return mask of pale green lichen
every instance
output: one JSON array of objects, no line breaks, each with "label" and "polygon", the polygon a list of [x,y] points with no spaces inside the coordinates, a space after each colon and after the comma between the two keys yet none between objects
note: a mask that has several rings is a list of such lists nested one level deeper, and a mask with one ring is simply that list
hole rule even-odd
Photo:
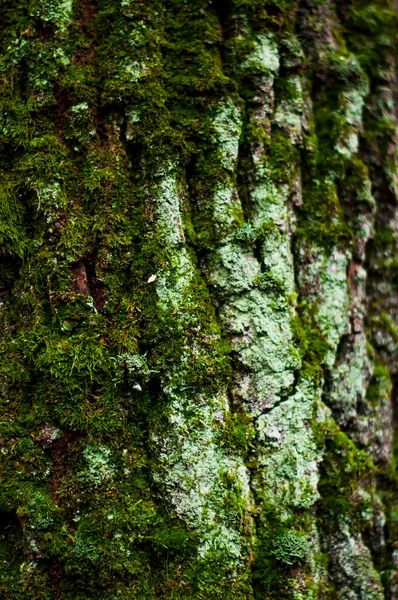
[{"label": "pale green lichen", "polygon": [[227,99],[224,103],[219,103],[215,116],[212,123],[215,130],[215,139],[217,143],[220,155],[220,161],[223,167],[229,170],[233,171],[235,167],[238,155],[240,135],[241,135],[242,123],[241,115],[239,110],[231,100]]},{"label": "pale green lichen", "polygon": [[[165,310],[181,310],[188,299],[187,296],[189,288],[194,276],[194,269],[188,252],[186,248],[182,249],[174,253],[171,259],[170,269],[163,272],[158,275],[156,281],[156,290],[159,301],[159,305]],[[174,235],[172,239],[177,239]]]},{"label": "pale green lichen", "polygon": [[204,560],[209,553],[218,555],[218,560],[228,564],[231,571],[242,565],[245,559],[244,542],[239,531],[240,525],[235,511],[228,507],[228,496],[224,482],[229,481],[230,492],[238,498],[243,512],[249,509],[250,504],[248,476],[245,468],[237,456],[225,454],[218,442],[217,431],[217,421],[220,415],[224,419],[226,404],[226,397],[196,397],[195,409],[184,393],[167,385],[165,392],[170,400],[168,424],[162,435],[154,434],[152,438],[159,463],[159,470],[154,477],[164,491],[179,517],[196,530],[199,536],[198,556]]},{"label": "pale green lichen", "polygon": [[293,257],[292,255],[290,235],[285,231],[281,231],[277,226],[268,231],[261,245],[261,253],[264,275],[264,285],[270,288],[279,287],[288,298],[292,299],[295,292],[295,287]]},{"label": "pale green lichen", "polygon": [[309,508],[316,502],[319,497],[317,486],[319,478],[318,465],[322,459],[322,455],[318,446],[313,432],[309,424],[314,417],[318,420],[325,420],[325,406],[319,406],[319,392],[310,380],[302,379],[297,387],[297,391],[286,400],[274,408],[267,414],[260,415],[255,423],[261,445],[259,460],[261,466],[259,494],[261,489],[272,489],[272,495],[266,500],[273,503],[275,509],[283,514],[289,514],[289,507],[304,508]]},{"label": "pale green lichen", "polygon": [[[124,66],[124,70],[131,78],[131,82],[138,82],[145,72],[145,67],[146,67],[145,63],[140,62],[136,61],[131,62],[126,59]],[[121,67],[123,68],[122,64]]]},{"label": "pale green lichen", "polygon": [[79,113],[88,110],[89,106],[87,102],[83,102],[72,106],[70,110],[75,113]]},{"label": "pale green lichen", "polygon": [[273,108],[274,94],[273,87],[274,79],[279,69],[280,65],[279,49],[274,36],[270,34],[256,36],[252,41],[253,48],[241,65],[241,70],[247,75],[257,77],[261,80],[261,85],[257,87],[256,93],[252,99],[257,106],[252,116],[253,120],[257,125],[262,126],[267,130],[270,124],[267,120],[272,112]]},{"label": "pale green lichen", "polygon": [[239,222],[243,220],[242,210],[236,188],[233,184],[228,185],[219,183],[215,187],[212,196],[213,211],[213,216],[215,224],[215,229],[218,234],[223,234],[226,229],[230,229]]},{"label": "pale green lichen", "polygon": [[369,85],[365,76],[361,70],[355,57],[351,55],[347,57],[341,56],[340,60],[349,64],[349,68],[353,69],[358,75],[355,84],[342,92],[339,99],[340,111],[344,117],[344,129],[341,134],[335,149],[349,160],[358,150],[359,144],[359,135],[362,128],[362,115],[366,97],[369,92]]},{"label": "pale green lichen", "polygon": [[66,196],[62,189],[60,184],[57,180],[51,184],[36,186],[36,192],[38,200],[37,211],[41,210],[47,214],[47,222],[50,223],[56,220],[56,215],[54,209],[60,209],[65,207],[67,202]]},{"label": "pale green lichen", "polygon": [[152,192],[156,200],[156,210],[160,225],[163,231],[167,243],[175,246],[184,243],[184,234],[182,224],[180,209],[180,185],[176,173],[176,169],[171,166],[165,169],[165,175],[160,177],[157,184],[153,186]]},{"label": "pale green lichen", "polygon": [[252,416],[258,416],[264,409],[271,408],[280,398],[282,394],[287,392],[294,380],[294,371],[299,365],[299,359],[293,348],[293,336],[290,321],[289,307],[282,298],[276,298],[259,290],[255,289],[228,302],[221,308],[220,317],[225,328],[232,336],[232,346],[240,366],[243,371],[242,375],[237,377],[233,393],[246,404],[249,412]]},{"label": "pale green lichen", "polygon": [[[333,365],[337,346],[342,335],[349,332],[349,314],[350,304],[347,279],[347,268],[350,254],[335,247],[329,254],[323,248],[312,245],[306,258],[306,263],[299,275],[300,286],[306,290],[306,299],[316,310],[316,321],[320,329],[330,346],[325,359],[329,366]],[[303,257],[306,250],[302,247],[300,251]]]},{"label": "pale green lichen", "polygon": [[280,63],[278,46],[275,39],[272,35],[265,36],[264,34],[256,37],[253,43],[254,47],[252,51],[243,64],[243,68],[248,69],[255,73],[258,71],[262,73],[269,71],[273,73],[279,70]]},{"label": "pale green lichen", "polygon": [[292,215],[287,203],[289,192],[288,186],[277,186],[272,180],[270,170],[259,161],[254,161],[258,163],[256,167],[258,182],[251,192],[251,199],[253,204],[252,215],[253,226],[265,232],[261,246],[261,253],[266,275],[272,287],[272,283],[283,288],[286,296],[293,294],[295,288],[293,258],[291,250],[291,227]]},{"label": "pale green lichen", "polygon": [[253,254],[246,252],[238,244],[231,243],[218,247],[210,256],[208,264],[209,274],[209,283],[223,296],[229,296],[232,294],[240,294],[248,291],[254,288],[261,274],[260,266]]},{"label": "pale green lichen", "polygon": [[[225,391],[211,397],[198,394],[194,402],[185,390],[190,388],[189,374],[192,358],[199,360],[203,350],[192,341],[189,346],[180,349],[178,361],[169,367],[168,379],[163,382],[162,392],[168,403],[167,423],[158,426],[151,436],[151,444],[155,453],[158,467],[154,477],[175,512],[189,527],[193,527],[199,537],[198,556],[201,561],[216,556],[219,564],[233,572],[246,562],[247,543],[242,535],[242,515],[249,511],[250,503],[248,478],[246,470],[240,458],[232,453],[227,454],[219,444],[219,435],[228,411],[228,404]],[[177,247],[182,243],[180,208],[181,200],[176,179],[168,175],[151,189],[165,244],[173,248],[168,267],[157,274],[156,291],[160,310],[176,315],[176,326],[183,328],[186,320],[192,318],[190,313],[194,306],[192,286],[195,276],[195,270],[186,247]],[[231,493],[239,500],[235,509],[228,505],[228,498]]]},{"label": "pale green lichen", "polygon": [[[316,385],[308,379],[302,380],[294,390],[295,372],[300,368],[300,359],[294,343],[292,324],[294,313],[295,279],[291,242],[294,218],[288,202],[295,184],[278,184],[260,148],[252,152],[254,171],[249,193],[250,207],[249,221],[234,234],[233,240],[226,238],[214,249],[207,253],[205,274],[219,304],[219,318],[233,349],[235,372],[232,392],[234,400],[253,421],[255,434],[256,467],[252,474],[252,484],[260,506],[265,505],[282,523],[292,518],[293,511],[311,508],[319,498],[317,487],[319,479],[318,467],[322,454],[310,424],[314,418],[320,420],[325,419],[326,407],[318,410],[320,403]],[[267,80],[264,86],[272,85],[272,72],[278,69],[277,55],[270,56],[271,46],[263,44],[252,64],[253,70],[261,73]],[[291,581],[291,589],[296,591],[296,598],[310,598],[304,579],[298,587]],[[299,557],[286,551],[286,560],[307,559],[307,552],[302,543]],[[268,98],[263,98],[265,111],[252,116],[257,125],[266,117]],[[314,559],[310,568],[314,579],[320,580]],[[303,104],[298,100],[291,110],[299,115]],[[218,226],[223,217],[213,213],[214,227]],[[280,128],[288,125],[280,113]],[[299,133],[291,131],[291,135],[297,139]],[[308,561],[315,552],[313,548],[308,555]],[[250,243],[257,245],[251,252]],[[267,521],[264,517],[263,526],[267,528]],[[305,532],[299,542],[307,538]]]},{"label": "pale green lichen", "polygon": [[95,541],[88,538],[87,533],[83,531],[81,534],[78,530],[74,540],[74,552],[76,556],[80,559],[95,561],[99,559],[100,554],[97,545]]},{"label": "pale green lichen", "polygon": [[300,76],[292,75],[287,80],[285,85],[289,87],[292,91],[288,99],[283,99],[278,105],[275,111],[273,122],[286,131],[291,142],[297,144],[302,142],[302,123],[304,108],[304,101],[302,85]]},{"label": "pale green lichen", "polygon": [[262,157],[253,156],[256,168],[256,183],[251,192],[250,197],[253,203],[253,207],[251,216],[254,227],[262,227],[266,224],[287,224],[290,216],[289,210],[286,203],[289,190],[288,186],[279,186],[273,181],[271,169],[265,164]]},{"label": "pale green lichen", "polygon": [[109,480],[114,476],[114,466],[112,463],[111,450],[105,446],[101,445],[96,446],[92,445],[88,445],[83,451],[83,456],[86,464],[85,468],[78,472],[78,478],[82,481],[97,487]]},{"label": "pale green lichen", "polygon": [[251,190],[252,210],[252,226],[254,236],[256,229],[263,232],[261,246],[262,270],[257,258],[236,243],[222,245],[209,255],[207,266],[209,282],[213,285],[220,298],[228,298],[220,310],[220,317],[226,331],[232,335],[232,346],[243,372],[237,376],[233,394],[244,402],[253,416],[272,406],[294,381],[294,371],[299,365],[298,357],[293,348],[293,336],[291,327],[292,311],[290,300],[295,288],[293,263],[288,228],[284,226],[289,217],[285,204],[286,198],[272,182],[268,173],[260,163],[258,167],[260,183]]},{"label": "pale green lichen", "polygon": [[365,335],[362,333],[354,337],[351,351],[347,357],[346,352],[341,358],[340,364],[336,364],[331,373],[331,384],[330,401],[333,406],[339,406],[342,412],[341,423],[345,425],[352,419],[356,417],[357,411],[357,404],[363,402],[365,397],[367,388],[373,369],[373,365],[367,350],[367,343]]},{"label": "pale green lichen", "polygon": [[225,235],[226,229],[230,228],[239,221],[243,221],[242,208],[240,204],[234,176],[237,164],[242,124],[241,110],[229,98],[218,103],[215,114],[212,120],[212,126],[214,130],[212,137],[217,149],[220,165],[224,169],[230,173],[227,181],[217,182],[212,191],[212,197],[211,201],[213,218],[216,230],[221,236]]},{"label": "pale green lichen", "polygon": [[[37,489],[31,496],[27,503],[26,508],[18,510],[18,516],[22,519],[29,517],[29,521],[27,529],[32,530],[45,530],[50,529],[59,513],[59,508],[54,503],[51,497],[47,496],[41,491]],[[32,542],[34,541],[32,537]]]}]

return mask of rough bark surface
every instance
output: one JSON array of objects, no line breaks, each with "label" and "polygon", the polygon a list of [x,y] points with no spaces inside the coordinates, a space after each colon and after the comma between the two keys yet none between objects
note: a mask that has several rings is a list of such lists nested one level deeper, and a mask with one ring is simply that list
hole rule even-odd
[{"label": "rough bark surface", "polygon": [[393,0],[2,0],[0,4],[0,403],[0,597],[6,600],[183,599],[398,600],[398,493],[394,454],[398,383],[398,215],[396,38],[397,19]]}]

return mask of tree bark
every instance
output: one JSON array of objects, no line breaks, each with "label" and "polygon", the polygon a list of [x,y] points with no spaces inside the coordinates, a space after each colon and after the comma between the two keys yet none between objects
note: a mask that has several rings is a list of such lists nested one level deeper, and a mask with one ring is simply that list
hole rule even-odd
[{"label": "tree bark", "polygon": [[7,600],[182,599],[398,600],[398,493],[394,450],[398,372],[398,224],[396,8],[392,0],[2,0],[0,7],[0,241],[0,404],[0,597]]}]

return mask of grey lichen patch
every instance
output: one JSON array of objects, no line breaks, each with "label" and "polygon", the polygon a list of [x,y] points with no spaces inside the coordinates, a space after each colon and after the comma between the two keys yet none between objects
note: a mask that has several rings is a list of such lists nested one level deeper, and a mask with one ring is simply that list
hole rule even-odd
[{"label": "grey lichen patch", "polygon": [[341,336],[349,332],[349,315],[350,303],[346,273],[350,254],[335,247],[330,254],[320,247],[312,246],[306,251],[303,247],[300,254],[305,257],[305,263],[299,274],[299,281],[300,287],[310,305],[316,310],[316,322],[331,347],[325,358],[328,365],[332,367],[339,341]]},{"label": "grey lichen patch", "polygon": [[234,394],[244,402],[252,416],[258,416],[263,410],[271,408],[280,398],[282,393],[286,393],[294,379],[294,371],[299,365],[298,356],[293,347],[293,337],[290,321],[289,307],[283,299],[271,296],[256,288],[248,293],[240,296],[224,305],[219,314],[226,331],[231,335],[232,348],[236,354],[237,363],[240,367],[234,388]]},{"label": "grey lichen patch", "polygon": [[226,297],[248,291],[254,288],[261,274],[260,266],[253,254],[246,252],[237,244],[230,243],[221,246],[211,253],[208,263],[209,279],[209,283],[215,288],[219,295]]},{"label": "grey lichen patch", "polygon": [[[179,517],[196,530],[199,537],[198,555],[202,560],[212,555],[216,556],[221,568],[228,567],[232,572],[245,562],[247,549],[241,533],[244,518],[250,507],[250,491],[247,471],[238,456],[232,454],[226,455],[218,441],[218,418],[224,418],[226,406],[226,398],[221,396],[211,398],[198,396],[193,405],[184,393],[167,386],[165,393],[170,399],[168,423],[162,432],[153,436],[152,442],[156,450],[159,467],[155,479],[164,491]],[[234,497],[236,505],[230,503]]]},{"label": "grey lichen patch", "polygon": [[254,74],[270,72],[273,73],[277,72],[280,66],[279,51],[277,43],[275,39],[272,35],[258,35],[253,42],[253,49],[243,64],[243,68],[249,70]]},{"label": "grey lichen patch", "polygon": [[238,155],[240,138],[242,126],[242,120],[240,111],[230,98],[223,103],[219,103],[215,116],[212,122],[215,132],[215,140],[219,149],[221,165],[226,169],[233,171],[236,165]]},{"label": "grey lichen patch", "polygon": [[[322,555],[321,546],[321,535],[318,528],[317,520],[313,517],[308,528],[306,538],[307,538],[306,559],[311,574],[312,582],[310,586],[306,583],[305,576],[300,579],[293,584],[294,593],[293,597],[297,600],[317,600],[323,596],[325,597],[325,592],[328,586],[327,577],[328,577],[326,561]],[[322,419],[322,409],[319,412],[319,418]]]},{"label": "grey lichen patch", "polygon": [[373,566],[371,555],[360,534],[351,532],[347,524],[341,521],[338,530],[334,532],[329,540],[329,555],[331,558],[331,574],[332,580],[335,586],[335,597],[342,600],[384,600],[384,593],[379,574]]},{"label": "grey lichen patch", "polygon": [[340,425],[346,428],[349,423],[359,418],[359,407],[362,413],[368,386],[373,370],[373,364],[369,356],[366,337],[363,333],[355,336],[351,336],[347,341],[341,352],[337,362],[334,366],[331,372],[331,379],[329,403],[338,414],[337,418]]},{"label": "grey lichen patch", "polygon": [[386,369],[377,365],[373,369],[373,362],[369,355],[369,345],[363,332],[355,335],[348,336],[342,345],[339,357],[330,373],[330,390],[328,396],[328,402],[334,413],[336,420],[360,447],[364,448],[377,464],[387,464],[390,460],[392,448],[391,428],[392,418],[392,410],[390,398],[391,388],[391,380]]},{"label": "grey lichen patch", "polygon": [[159,224],[164,233],[166,243],[174,246],[178,246],[184,242],[184,234],[182,224],[180,208],[180,196],[181,198],[180,184],[177,174],[177,168],[173,165],[169,165],[164,168],[164,173],[159,175],[159,178],[156,184],[151,187],[151,195],[153,195]]},{"label": "grey lichen patch", "polygon": [[377,211],[376,219],[379,224],[378,230],[376,229],[374,242],[371,249],[372,264],[368,281],[369,309],[368,313],[372,328],[372,343],[393,375],[397,372],[398,340],[398,309],[396,275],[396,260],[398,244],[398,211],[396,207],[390,208],[389,206]]},{"label": "grey lichen patch", "polygon": [[325,407],[320,405],[319,393],[311,380],[303,379],[298,385],[295,394],[274,408],[267,414],[261,415],[256,421],[256,428],[261,444],[259,482],[258,494],[262,494],[260,490],[273,490],[267,497],[267,502],[271,502],[275,509],[286,516],[291,508],[310,508],[320,496],[317,487],[319,477],[318,464],[323,459],[310,424],[314,418],[322,421],[325,417]]},{"label": "grey lichen patch", "polygon": [[344,68],[351,71],[354,75],[354,84],[350,85],[340,94],[339,101],[339,110],[343,117],[344,127],[342,127],[336,149],[340,153],[349,159],[358,151],[359,135],[363,127],[362,122],[362,115],[366,97],[369,92],[369,84],[365,75],[361,69],[355,56],[350,54],[349,56],[340,56],[339,59],[344,64]]},{"label": "grey lichen patch", "polygon": [[232,183],[217,183],[212,191],[212,214],[215,224],[215,231],[222,237],[227,232],[229,233],[233,228],[239,226],[243,220],[243,213],[236,186]]},{"label": "grey lichen patch", "polygon": [[302,124],[304,109],[304,96],[302,87],[301,78],[297,75],[291,75],[285,83],[290,92],[289,97],[283,100],[277,105],[274,116],[274,123],[283,129],[288,135],[291,142],[295,144],[301,144],[302,140]]},{"label": "grey lichen patch", "polygon": [[393,447],[393,409],[392,386],[391,376],[387,368],[376,363],[373,373],[373,376],[368,387],[366,395],[366,407],[364,417],[361,421],[360,436],[361,443],[367,448],[370,455],[378,465],[385,466],[391,464]]}]

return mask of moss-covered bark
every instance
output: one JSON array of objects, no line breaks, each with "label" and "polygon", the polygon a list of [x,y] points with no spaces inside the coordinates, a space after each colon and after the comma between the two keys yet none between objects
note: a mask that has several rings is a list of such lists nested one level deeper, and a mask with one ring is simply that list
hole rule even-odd
[{"label": "moss-covered bark", "polygon": [[394,428],[398,383],[398,214],[396,37],[397,21],[393,0],[3,0],[0,4],[0,330],[0,473],[0,597],[6,600],[183,599],[392,600],[398,598],[398,493],[394,451]]}]

